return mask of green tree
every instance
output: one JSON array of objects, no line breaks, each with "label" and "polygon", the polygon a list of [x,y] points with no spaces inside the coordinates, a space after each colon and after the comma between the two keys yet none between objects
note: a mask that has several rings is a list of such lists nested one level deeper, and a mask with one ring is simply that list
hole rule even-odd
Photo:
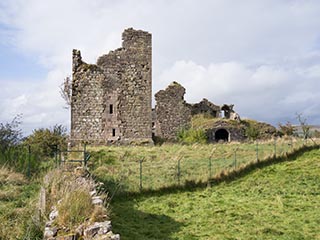
[{"label": "green tree", "polygon": [[37,152],[41,157],[53,157],[56,145],[57,146],[62,150],[65,150],[67,147],[67,133],[66,127],[57,124],[50,128],[42,128],[33,130],[33,133],[27,137],[24,141],[24,144],[29,145],[32,147],[33,151]]},{"label": "green tree", "polygon": [[21,123],[21,115],[16,115],[10,123],[0,123],[0,150],[2,153],[8,150],[12,147],[16,146],[20,143],[22,135],[21,130],[19,127]]}]

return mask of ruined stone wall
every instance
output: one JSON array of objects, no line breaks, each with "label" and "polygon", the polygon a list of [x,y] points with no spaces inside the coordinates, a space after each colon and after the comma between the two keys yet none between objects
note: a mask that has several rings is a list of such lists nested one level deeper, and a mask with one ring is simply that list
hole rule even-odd
[{"label": "ruined stone wall", "polygon": [[229,135],[228,137],[228,141],[241,141],[239,142],[246,140],[245,129],[245,127],[237,122],[237,121],[232,120],[222,119],[214,123],[210,129],[207,129],[206,133],[208,137],[208,141],[211,142],[216,142],[217,140],[215,137],[216,132],[219,130],[223,129],[227,131]]},{"label": "ruined stone wall", "polygon": [[122,36],[123,40],[122,47],[100,57],[95,65],[91,65],[84,63],[81,59],[80,52],[75,50],[73,56],[73,89],[71,109],[71,136],[72,140],[95,140],[94,142],[108,143],[117,141],[122,143],[139,142],[145,142],[152,143],[151,107],[152,81],[151,68],[152,70],[152,49],[151,34],[146,32],[130,28],[125,30]]},{"label": "ruined stone wall", "polygon": [[[112,51],[108,54],[103,56],[98,59],[97,65],[103,69],[107,79],[106,88],[108,92],[112,90],[117,92],[116,110],[119,130],[119,140],[122,142],[141,141],[152,142],[151,110],[152,86],[151,74],[152,64],[152,49],[151,34],[130,28],[124,31],[122,36],[123,40],[122,48]],[[111,128],[107,121],[106,129]],[[108,99],[106,104],[109,105]]]},{"label": "ruined stone wall", "polygon": [[191,111],[192,115],[201,114],[203,114],[217,118],[221,117],[220,116],[220,113],[221,111],[219,106],[214,104],[206,99],[204,98],[201,102],[194,104],[191,105]]},{"label": "ruined stone wall", "polygon": [[162,138],[171,140],[175,140],[177,132],[182,128],[189,126],[191,121],[191,110],[188,104],[184,101],[185,88],[179,84],[174,82],[164,90],[160,90],[155,96],[156,102],[156,106],[155,108],[157,120],[156,123],[156,135]]},{"label": "ruined stone wall", "polygon": [[101,70],[95,65],[88,64],[82,61],[80,51],[76,50],[73,50],[73,74],[71,106],[71,139],[75,141],[81,141],[83,140],[93,142],[100,142],[104,133],[104,120],[102,116],[105,107],[104,102],[104,94],[103,83],[105,80],[105,76]]}]

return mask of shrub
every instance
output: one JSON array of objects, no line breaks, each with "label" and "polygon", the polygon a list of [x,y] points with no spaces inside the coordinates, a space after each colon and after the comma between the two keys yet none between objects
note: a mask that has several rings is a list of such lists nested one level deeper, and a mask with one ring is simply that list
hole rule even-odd
[{"label": "shrub", "polygon": [[205,131],[202,129],[197,129],[191,128],[189,129],[182,129],[178,132],[177,137],[179,142],[188,144],[197,143],[206,143],[207,141],[207,137]]},{"label": "shrub", "polygon": [[21,130],[19,127],[19,126],[21,123],[20,118],[21,120],[21,115],[17,115],[11,122],[12,123],[4,123],[6,124],[0,123],[0,151],[2,152],[6,151],[11,147],[17,146],[21,139]]},{"label": "shrub", "polygon": [[245,132],[246,136],[251,140],[256,140],[259,136],[260,134],[259,129],[254,126],[250,125],[246,128]]},{"label": "shrub", "polygon": [[33,133],[24,140],[24,144],[29,145],[32,147],[33,151],[37,152],[41,157],[53,157],[54,155],[55,147],[58,146],[61,150],[65,150],[67,147],[67,138],[66,129],[64,126],[60,125],[55,125],[51,128],[42,128],[33,130]]},{"label": "shrub", "polygon": [[295,129],[293,125],[288,121],[286,124],[283,124],[279,123],[280,133],[283,135],[289,136],[293,136],[295,133]]}]

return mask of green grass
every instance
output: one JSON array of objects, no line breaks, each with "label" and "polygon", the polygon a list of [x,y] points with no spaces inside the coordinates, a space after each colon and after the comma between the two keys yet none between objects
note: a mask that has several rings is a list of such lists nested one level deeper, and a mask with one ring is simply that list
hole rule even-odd
[{"label": "green grass", "polygon": [[132,198],[117,198],[111,203],[113,215],[111,216],[114,232],[120,233],[122,240],[147,239],[201,239],[205,240],[212,239],[313,239],[320,239],[320,150],[312,150],[291,161],[284,162],[255,170],[250,174],[237,180],[223,183],[204,189],[195,189],[191,191],[176,191],[168,194],[164,192]]},{"label": "green grass", "polygon": [[11,171],[4,167],[0,167],[0,235],[0,239],[9,239],[7,240],[16,239],[42,239],[42,230],[38,220],[35,219],[37,198],[39,189],[39,183],[36,181],[26,179],[22,174]]},{"label": "green grass", "polygon": [[[161,146],[148,147],[138,146],[124,146],[94,147],[88,148],[92,156],[89,162],[89,167],[93,173],[99,180],[104,182],[111,193],[136,192],[140,192],[140,171],[141,169],[142,190],[157,190],[177,185],[181,185],[192,182],[206,182],[211,178],[221,173],[221,171],[228,171],[257,159],[257,147],[256,143],[230,143],[228,144],[196,144],[192,145],[170,144],[165,144]],[[276,149],[274,148],[274,140],[258,143],[258,158],[261,160],[274,155],[275,149],[278,156],[290,151],[303,145],[302,139],[286,140],[281,139],[276,141]],[[141,164],[139,160],[143,160]]]}]

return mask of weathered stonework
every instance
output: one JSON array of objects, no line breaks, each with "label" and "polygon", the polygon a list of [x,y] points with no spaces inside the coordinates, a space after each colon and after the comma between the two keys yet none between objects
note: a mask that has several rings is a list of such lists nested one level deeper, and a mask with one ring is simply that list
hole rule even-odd
[{"label": "weathered stonework", "polygon": [[191,114],[194,115],[199,114],[203,114],[217,118],[221,117],[220,116],[220,112],[221,112],[220,106],[218,106],[212,103],[205,98],[200,102],[195,104],[192,104],[191,107]]},{"label": "weathered stonework", "polygon": [[73,74],[71,108],[71,138],[72,142],[87,141],[92,143],[105,144],[116,142],[123,143],[139,142],[140,143],[152,143],[151,108],[151,94],[152,89],[151,84],[152,54],[151,35],[150,33],[130,28],[125,30],[122,36],[123,41],[122,48],[117,49],[99,58],[96,65],[90,65],[83,62],[79,50],[73,50]]},{"label": "weathered stonework", "polygon": [[82,61],[80,51],[73,50],[73,76],[72,91],[71,114],[71,135],[73,140],[83,140],[100,141],[104,133],[104,119],[102,118],[105,108],[104,98],[105,94],[103,87],[106,78],[102,70],[95,65],[90,65]]},{"label": "weathered stonework", "polygon": [[[202,114],[209,117],[217,118],[221,118],[221,112],[222,108],[205,99],[198,103],[190,104],[184,100],[185,88],[176,82],[171,83],[165,90],[161,90],[155,95],[156,103],[155,109],[153,113],[153,132],[154,136],[169,140],[176,140],[178,131],[183,128],[188,128],[191,124],[191,117],[198,114]],[[209,141],[217,141],[215,131],[224,128],[228,128],[223,132],[223,129],[217,133],[218,141],[223,139],[219,138],[220,134],[218,133],[224,133],[227,137],[222,136],[224,141],[229,141],[234,140],[241,141],[245,139],[244,131],[237,126],[233,126],[221,121],[222,125],[212,126],[212,128],[207,131]],[[231,107],[232,113],[236,114]],[[230,113],[227,118],[230,119]],[[230,106],[226,104],[222,106]]]},{"label": "weathered stonework", "polygon": [[185,88],[179,84],[173,81],[165,90],[161,90],[155,94],[156,104],[155,110],[156,116],[155,129],[156,127],[155,135],[162,138],[170,140],[175,140],[177,132],[182,128],[186,128],[190,126],[191,118],[191,109],[189,105],[184,101]]},{"label": "weathered stonework", "polygon": [[245,127],[237,122],[232,120],[228,120],[226,121],[222,119],[214,123],[211,128],[206,131],[208,137],[208,141],[211,142],[218,142],[222,141],[226,142],[235,141],[244,141],[246,138],[245,131]]},{"label": "weathered stonework", "polygon": [[[173,141],[177,139],[177,133],[181,129],[190,127],[192,115],[202,114],[209,117],[218,118],[215,124],[206,129],[209,141],[241,141],[246,139],[245,130],[247,126],[243,125],[239,115],[233,110],[234,104],[218,106],[204,98],[200,103],[190,104],[184,100],[185,88],[178,83],[174,82],[165,89],[155,94],[156,106],[152,110],[152,41],[150,33],[130,28],[124,31],[122,36],[123,42],[121,47],[98,58],[97,64],[88,64],[83,61],[79,50],[73,50],[73,73],[71,107],[71,141],[75,143],[80,142],[87,142],[97,144],[146,144],[153,143],[153,137]],[[265,135],[272,135],[272,129],[267,128]],[[223,110],[224,118],[220,115]],[[221,118],[229,121],[220,121]]]}]

